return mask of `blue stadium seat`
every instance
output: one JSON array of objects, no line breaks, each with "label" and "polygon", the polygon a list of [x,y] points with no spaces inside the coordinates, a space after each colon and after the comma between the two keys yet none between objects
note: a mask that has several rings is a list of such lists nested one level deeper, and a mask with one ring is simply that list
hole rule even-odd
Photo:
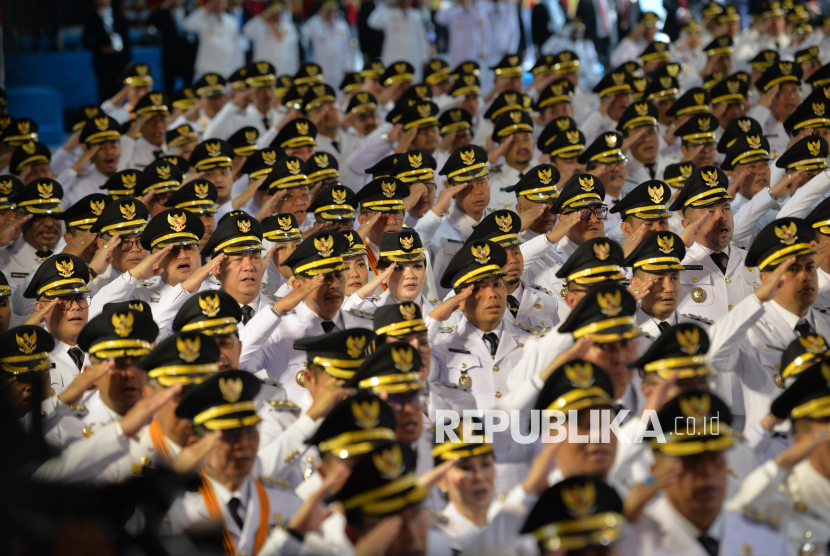
[{"label": "blue stadium seat", "polygon": [[16,117],[28,117],[34,119],[39,124],[39,141],[51,147],[63,145],[64,137],[63,106],[60,92],[56,88],[32,86],[25,87],[12,87],[7,90],[8,109],[10,114]]}]

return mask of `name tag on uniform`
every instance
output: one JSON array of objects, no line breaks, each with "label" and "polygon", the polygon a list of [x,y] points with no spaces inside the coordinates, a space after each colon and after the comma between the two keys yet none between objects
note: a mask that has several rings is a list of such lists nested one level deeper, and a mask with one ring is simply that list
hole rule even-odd
[{"label": "name tag on uniform", "polygon": [[150,300],[151,303],[157,303],[160,301],[160,297],[151,297]]},{"label": "name tag on uniform", "polygon": [[464,241],[447,238],[446,238],[449,243],[464,244]]},{"label": "name tag on uniform", "polygon": [[703,270],[703,265],[683,265],[685,270]]},{"label": "name tag on uniform", "polygon": [[12,278],[25,278],[29,276],[29,273],[19,273],[12,272],[14,273],[11,273]]},{"label": "name tag on uniform", "polygon": [[448,348],[450,352],[465,354],[470,354],[470,351],[461,349],[453,348]]}]

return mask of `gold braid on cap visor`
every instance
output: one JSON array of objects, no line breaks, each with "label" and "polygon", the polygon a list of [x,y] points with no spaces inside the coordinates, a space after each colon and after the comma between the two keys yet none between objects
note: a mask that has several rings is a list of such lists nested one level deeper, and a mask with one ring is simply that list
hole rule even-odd
[{"label": "gold braid on cap visor", "polygon": [[375,441],[395,441],[395,434],[390,428],[375,428],[344,433],[322,442],[318,446],[319,453],[330,453],[335,456],[341,458],[345,458],[365,453],[372,450],[377,444]]},{"label": "gold braid on cap visor", "polygon": [[796,407],[791,411],[790,418],[794,420],[802,418],[820,418],[830,416],[830,396],[827,396],[818,398]]},{"label": "gold braid on cap visor", "polygon": [[564,411],[584,409],[585,408],[605,405],[614,406],[615,402],[607,392],[602,388],[598,386],[592,386],[588,388],[576,388],[562,395],[547,406],[546,410],[553,411]]},{"label": "gold braid on cap visor", "polygon": [[420,381],[420,376],[418,372],[409,372],[368,378],[360,381],[358,385],[361,389],[390,393],[399,393],[414,390],[423,390],[423,385]]},{"label": "gold braid on cap visor", "polygon": [[[363,513],[370,515],[383,515],[396,512],[408,506],[421,501],[426,497],[427,491],[418,485],[414,472],[411,473],[383,486],[357,495],[343,502],[345,510],[358,509]],[[393,496],[407,490],[409,491],[399,496]]]},{"label": "gold braid on cap visor", "polygon": [[[636,326],[633,317],[627,316],[623,317],[618,317],[592,323],[576,330],[573,333],[574,338],[578,339],[584,336],[590,336],[596,343],[609,343],[636,337],[641,333]],[[599,331],[605,330],[619,326],[631,327],[631,329],[623,333],[598,334]]]},{"label": "gold braid on cap visor", "polygon": [[315,276],[344,270],[348,267],[343,260],[342,256],[336,256],[323,259],[302,265],[299,266],[294,269],[294,274],[304,273],[310,276]]},{"label": "gold braid on cap visor", "polygon": [[[48,358],[48,353],[43,352],[33,354],[0,358],[0,368],[7,372],[14,374],[18,374],[28,372],[44,371],[52,368],[51,362]],[[14,365],[14,363],[29,363],[26,365]]]},{"label": "gold braid on cap visor", "polygon": [[[234,403],[213,407],[196,415],[193,419],[194,425],[202,425],[209,430],[223,430],[235,428],[240,428],[254,425],[261,421],[259,417],[256,413],[256,407],[253,401]],[[220,418],[236,413],[244,412],[246,411],[253,412],[253,415],[238,418],[222,419]]]},{"label": "gold braid on cap visor", "polygon": [[552,523],[534,531],[533,534],[539,543],[547,552],[575,551],[591,546],[607,546],[619,539],[622,533],[622,526],[625,520],[623,516],[615,512],[606,512],[586,517]]},{"label": "gold braid on cap visor", "polygon": [[814,254],[813,253],[811,245],[807,243],[799,243],[774,252],[765,258],[758,266],[759,270],[763,270],[769,266],[776,266],[782,263],[787,259],[791,257],[795,257]]},{"label": "gold braid on cap visor", "polygon": [[375,334],[378,336],[385,334],[391,336],[400,336],[409,334],[413,332],[427,331],[427,328],[423,319],[414,319],[412,320],[399,322],[388,325],[375,330]]},{"label": "gold braid on cap visor", "polygon": [[323,368],[324,372],[335,378],[344,379],[349,379],[353,377],[357,368],[362,365],[365,359],[343,360],[316,356],[310,362]]},{"label": "gold braid on cap visor", "polygon": [[645,271],[685,270],[685,267],[681,263],[679,258],[675,257],[652,257],[654,258],[642,259],[634,263],[634,268],[639,268]]},{"label": "gold braid on cap visor", "polygon": [[674,372],[680,372],[679,378],[691,378],[699,376],[706,376],[714,374],[713,370],[707,366],[706,357],[702,355],[680,357],[662,359],[650,362],[643,367],[643,371],[647,373],[655,373],[661,378],[671,378]]},{"label": "gold braid on cap visor", "polygon": [[493,453],[492,444],[486,443],[481,443],[475,444],[460,442],[454,442],[449,441],[436,446],[432,450],[432,457],[439,457],[444,461],[465,459],[485,454]]},{"label": "gold braid on cap visor", "polygon": [[[567,275],[566,282],[571,283],[575,283],[583,285],[593,284],[609,280],[621,280],[625,279],[620,266],[616,265],[607,265],[603,266],[589,268]],[[601,276],[594,276],[601,274]]]},{"label": "gold braid on cap visor", "polygon": [[727,425],[716,422],[708,421],[699,427],[695,426],[694,433],[677,432],[665,434],[666,442],[661,444],[656,438],[650,441],[652,449],[670,457],[681,457],[700,454],[707,452],[719,452],[724,451],[732,447],[734,443],[734,439],[731,428]]}]

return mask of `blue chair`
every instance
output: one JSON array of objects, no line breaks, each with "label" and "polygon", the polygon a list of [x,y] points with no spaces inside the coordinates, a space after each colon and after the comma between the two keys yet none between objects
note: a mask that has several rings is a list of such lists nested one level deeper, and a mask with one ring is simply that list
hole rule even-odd
[{"label": "blue chair", "polygon": [[54,88],[33,86],[25,87],[12,87],[7,90],[7,99],[9,113],[16,117],[28,117],[33,119],[39,124],[39,141],[51,147],[59,146],[64,143],[64,129],[63,106],[60,92]]}]

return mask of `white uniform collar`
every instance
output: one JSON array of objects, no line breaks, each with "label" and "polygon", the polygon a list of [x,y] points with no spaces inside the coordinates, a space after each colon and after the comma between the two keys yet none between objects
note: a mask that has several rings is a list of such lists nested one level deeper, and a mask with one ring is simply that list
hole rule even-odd
[{"label": "white uniform collar", "polygon": [[[776,313],[786,324],[788,328],[792,331],[801,319],[801,318],[789,311],[779,304],[774,299],[769,302],[770,306]],[[812,307],[803,318],[809,322],[811,326],[815,329],[815,320],[812,313]]]},{"label": "white uniform collar", "polygon": [[706,531],[702,531],[677,511],[664,494],[658,504],[663,507],[655,506],[655,511],[660,512],[664,511],[667,518],[674,522],[677,527],[693,539],[697,539],[700,535],[705,534],[717,540],[721,540],[721,525],[723,512],[719,513],[715,520]]},{"label": "white uniform collar", "polygon": [[236,498],[240,500],[243,512],[247,507],[250,494],[250,477],[246,477],[239,489],[233,492],[216,480],[205,474],[209,481],[219,502],[226,506],[232,498]]}]

